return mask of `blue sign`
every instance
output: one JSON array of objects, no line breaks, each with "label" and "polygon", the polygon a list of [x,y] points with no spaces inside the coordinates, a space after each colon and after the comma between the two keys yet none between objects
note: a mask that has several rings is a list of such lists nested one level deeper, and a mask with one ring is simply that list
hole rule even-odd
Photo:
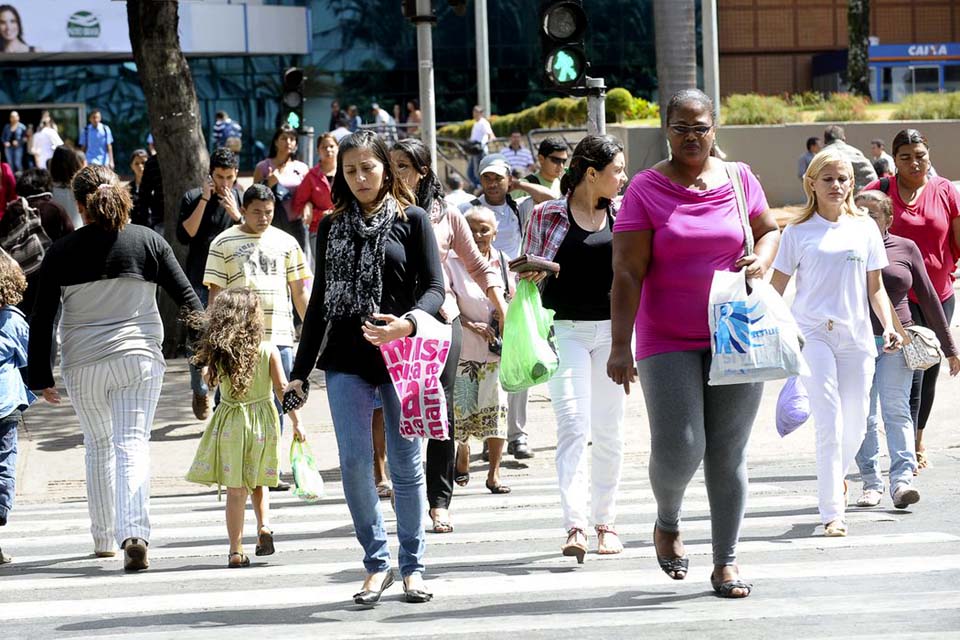
[{"label": "blue sign", "polygon": [[873,45],[869,47],[869,61],[902,60],[960,59],[960,43],[927,43],[920,44]]}]

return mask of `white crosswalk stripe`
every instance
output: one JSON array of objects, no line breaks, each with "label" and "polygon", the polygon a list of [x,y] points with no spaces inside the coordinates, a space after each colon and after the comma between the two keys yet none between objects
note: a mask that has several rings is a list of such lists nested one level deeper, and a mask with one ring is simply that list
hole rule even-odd
[{"label": "white crosswalk stripe", "polygon": [[[457,611],[457,625],[444,626],[443,635],[466,636],[489,632],[488,616],[496,610],[498,634],[531,629],[561,633],[571,630],[561,604],[575,592],[578,604],[577,624],[616,629],[669,622],[668,610],[680,611],[687,622],[789,617],[816,610],[820,616],[846,613],[858,605],[856,593],[826,593],[814,588],[807,595],[787,597],[782,585],[864,577],[893,581],[914,572],[960,576],[960,537],[947,532],[894,530],[902,515],[883,509],[849,510],[850,537],[830,540],[820,536],[815,496],[784,482],[753,483],[739,549],[746,578],[759,585],[757,593],[734,609],[705,595],[711,566],[709,505],[701,478],[694,481],[687,494],[682,528],[692,568],[686,582],[673,582],[657,569],[651,536],[656,509],[646,478],[626,477],[620,497],[619,531],[627,549],[619,556],[590,555],[582,568],[558,553],[563,538],[557,492],[548,476],[512,480],[513,494],[496,497],[475,486],[458,492],[453,505],[454,533],[441,535],[427,533],[428,582],[436,597],[433,603],[415,611],[399,601],[397,586],[380,607],[398,607],[395,615],[375,622],[349,599],[362,580],[361,553],[338,482],[328,482],[328,495],[320,504],[307,504],[286,493],[272,495],[272,525],[276,533],[277,555],[253,559],[252,568],[238,571],[226,568],[227,547],[223,507],[212,494],[152,499],[151,571],[131,576],[120,572],[120,559],[93,559],[85,503],[26,505],[14,511],[0,543],[17,561],[0,569],[0,616],[7,630],[21,628],[67,631],[87,637],[107,637],[114,628],[126,628],[125,638],[168,638],[175,627],[178,639],[227,637],[230,631],[213,629],[241,609],[269,610],[273,616],[300,616],[302,637],[346,638],[423,636],[424,632],[402,621],[418,611]],[[898,599],[889,594],[876,594],[873,608],[908,606],[914,611],[951,611],[954,616],[960,591],[912,591]],[[395,546],[395,519],[387,501],[382,502],[388,531]],[[665,608],[642,603],[657,596],[677,599]],[[244,617],[245,636],[266,621]],[[533,613],[533,620],[512,605],[524,602]],[[253,546],[252,514],[248,513],[248,545]]]}]

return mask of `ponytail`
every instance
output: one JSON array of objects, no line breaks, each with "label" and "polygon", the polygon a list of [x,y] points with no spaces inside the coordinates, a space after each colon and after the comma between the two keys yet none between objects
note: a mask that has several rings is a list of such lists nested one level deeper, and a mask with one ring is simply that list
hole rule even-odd
[{"label": "ponytail", "polygon": [[100,165],[88,165],[78,171],[72,182],[72,188],[76,201],[84,205],[87,217],[91,223],[96,224],[108,231],[119,231],[129,222],[132,202],[127,190],[121,185],[115,173],[107,167]]}]

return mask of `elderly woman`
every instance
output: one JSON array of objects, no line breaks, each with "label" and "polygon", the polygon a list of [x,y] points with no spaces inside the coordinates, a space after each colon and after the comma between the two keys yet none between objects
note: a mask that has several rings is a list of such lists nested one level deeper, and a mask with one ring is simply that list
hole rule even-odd
[{"label": "elderly woman", "polygon": [[[867,185],[864,189],[878,189],[890,197],[893,210],[892,234],[914,241],[919,249],[925,266],[948,323],[956,306],[953,286],[955,265],[960,256],[960,194],[949,180],[931,174],[930,148],[927,139],[916,129],[904,129],[895,136],[892,146],[897,175],[892,179],[882,179]],[[915,446],[919,470],[928,465],[923,436],[934,402],[940,364],[923,371],[914,372],[911,400],[911,409],[916,435]],[[933,328],[937,321],[921,308],[915,291],[909,293],[909,306],[913,320],[918,325]]]},{"label": "elderly woman", "polygon": [[104,166],[86,166],[73,178],[73,193],[86,225],[55,242],[44,257],[31,333],[28,362],[30,389],[41,390],[46,401],[56,404],[61,400],[52,375],[51,356],[54,319],[61,306],[62,373],[69,397],[77,413],[84,436],[88,505],[96,557],[114,557],[116,541],[124,553],[124,568],[130,572],[148,568],[147,549],[151,532],[149,514],[150,434],[166,365],[162,354],[163,326],[157,304],[157,285],[161,286],[179,306],[201,312],[200,302],[166,241],[150,229],[129,223],[132,204],[128,193],[112,170]]},{"label": "elderly woman", "polygon": [[[635,379],[634,360],[630,352],[631,326],[636,328],[636,363],[650,421],[652,442],[649,471],[658,511],[654,532],[655,553],[661,567],[672,579],[684,579],[689,566],[680,537],[680,517],[683,494],[702,460],[712,520],[713,561],[712,586],[721,597],[748,597],[752,586],[740,580],[735,551],[747,499],[746,447],[762,394],[762,384],[742,384],[717,387],[706,384],[712,357],[707,308],[713,271],[745,269],[748,277],[761,278],[776,255],[780,233],[760,185],[746,164],[726,165],[716,154],[716,113],[711,100],[699,90],[683,90],[672,96],[665,114],[671,157],[632,178],[614,229],[612,309],[613,341],[608,367],[610,378],[627,389]],[[743,186],[756,253],[744,256],[744,231],[730,171],[736,171]]]}]

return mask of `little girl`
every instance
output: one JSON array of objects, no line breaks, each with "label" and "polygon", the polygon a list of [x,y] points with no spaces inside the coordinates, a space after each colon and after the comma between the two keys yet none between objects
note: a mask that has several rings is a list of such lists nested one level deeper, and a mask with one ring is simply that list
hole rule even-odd
[{"label": "little girl", "polygon": [[[193,463],[186,477],[190,481],[209,485],[216,484],[227,487],[226,521],[230,547],[227,566],[232,568],[249,566],[250,560],[243,552],[242,539],[246,498],[250,492],[258,529],[257,557],[274,554],[273,533],[269,526],[269,492],[263,488],[278,485],[280,419],[273,401],[273,393],[280,395],[287,383],[277,348],[262,341],[264,333],[262,312],[259,297],[249,287],[223,290],[204,314],[192,317],[191,324],[201,330],[202,335],[195,347],[194,365],[205,368],[209,386],[221,385],[221,399],[202,437]],[[304,440],[296,411],[291,413],[295,439]]]},{"label": "little girl", "polygon": [[[0,249],[0,526],[5,526],[14,501],[15,489],[17,446],[17,430],[22,412],[37,398],[25,387],[20,371],[27,363],[28,340],[29,328],[23,313],[15,305],[21,302],[27,284],[24,274],[15,260]],[[0,564],[11,563],[11,558],[0,549]]]}]

